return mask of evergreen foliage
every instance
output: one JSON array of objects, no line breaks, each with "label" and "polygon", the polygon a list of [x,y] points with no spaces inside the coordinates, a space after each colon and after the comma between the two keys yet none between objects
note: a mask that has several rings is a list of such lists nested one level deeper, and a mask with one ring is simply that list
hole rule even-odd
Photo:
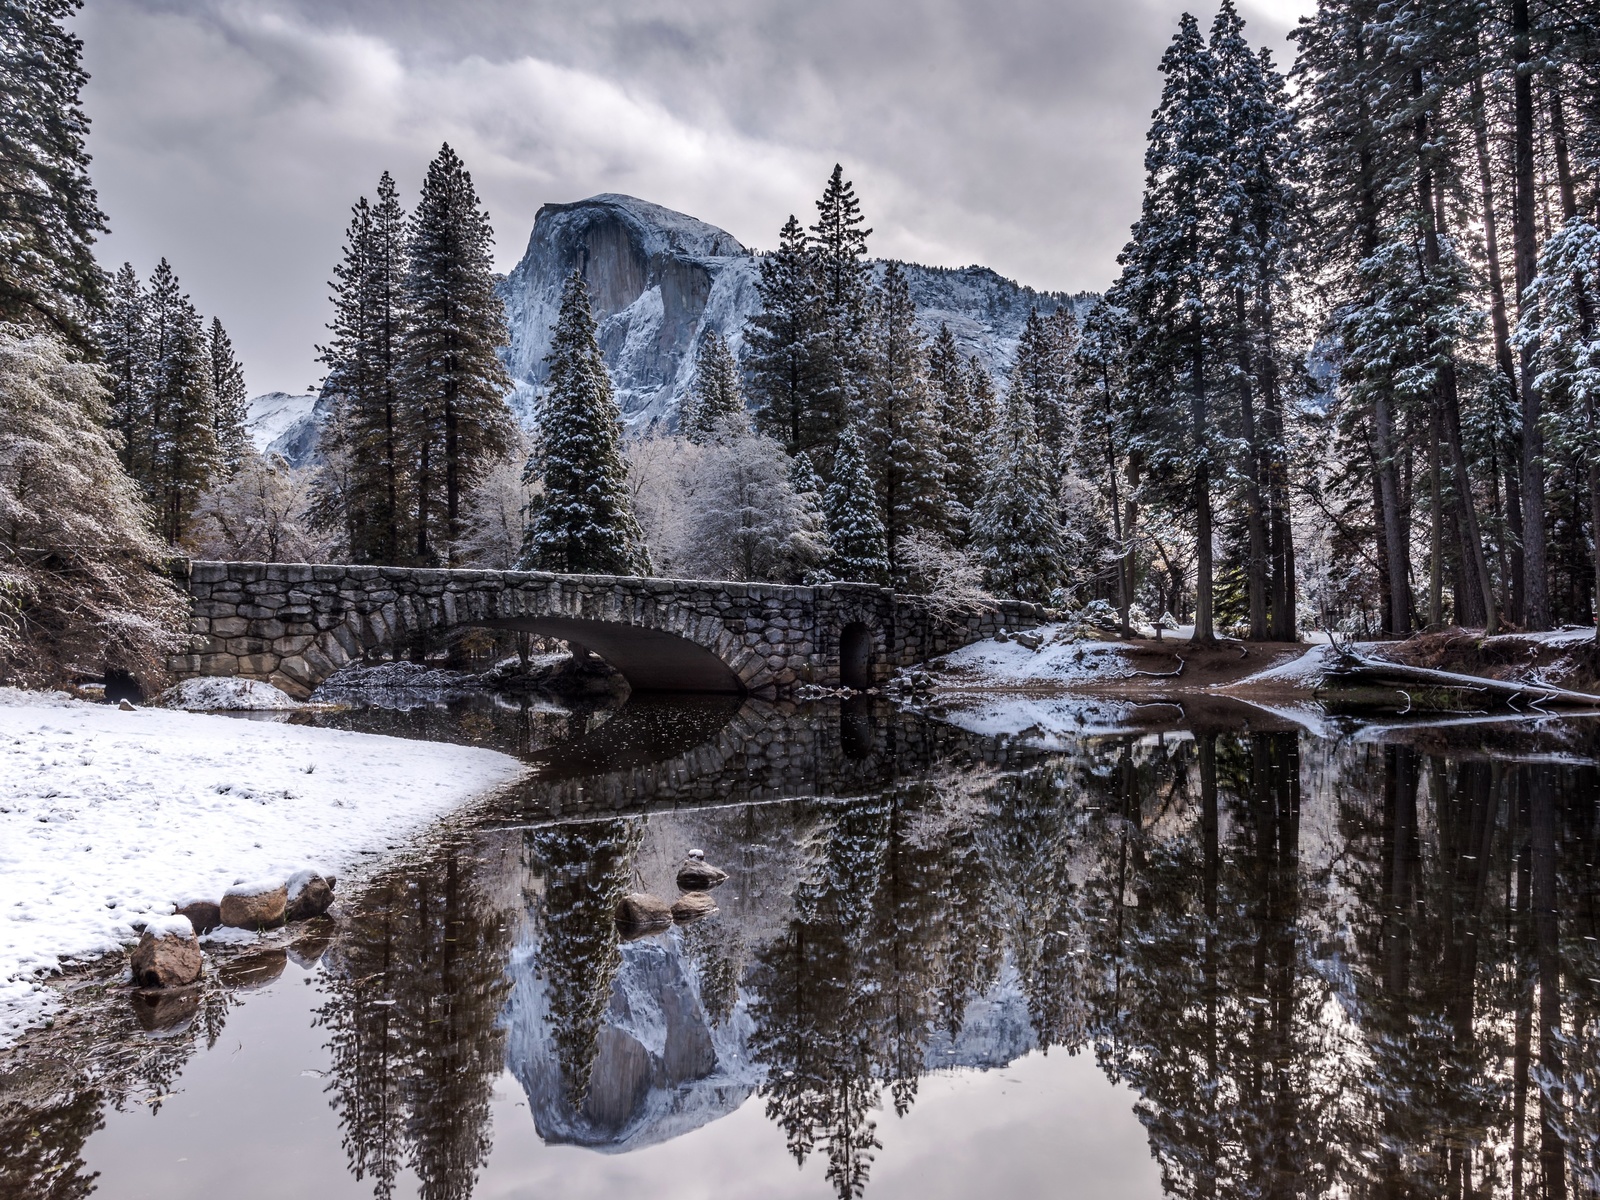
[{"label": "evergreen foliage", "polygon": [[981,409],[974,378],[968,371],[948,325],[942,323],[928,355],[928,383],[942,469],[941,487],[946,501],[951,539],[958,546],[966,543],[971,514],[982,491],[990,414]]},{"label": "evergreen foliage", "polygon": [[831,484],[827,488],[824,504],[831,550],[828,566],[829,573],[836,579],[853,582],[885,583],[889,570],[885,532],[872,471],[867,457],[866,440],[855,427],[849,427],[839,439]]},{"label": "evergreen foliage", "polygon": [[513,419],[505,400],[511,381],[497,353],[508,342],[503,305],[495,289],[492,262],[492,228],[480,206],[469,172],[447,144],[429,165],[418,204],[409,222],[405,287],[406,319],[403,328],[400,359],[406,409],[405,439],[414,473],[415,556],[419,562],[455,563],[456,545],[465,532],[465,499],[493,462],[504,455],[514,439]]},{"label": "evergreen foliage", "polygon": [[524,568],[560,572],[628,575],[649,573],[650,563],[641,530],[633,514],[625,462],[620,447],[620,413],[597,342],[587,286],[576,270],[566,283],[548,357],[549,376],[536,413],[535,446],[526,468],[526,478],[538,487],[522,563]]},{"label": "evergreen foliage", "polygon": [[869,452],[876,467],[877,490],[890,578],[899,586],[906,581],[906,568],[899,552],[900,545],[917,530],[945,537],[955,528],[944,486],[944,465],[940,451],[941,440],[927,383],[925,351],[916,324],[916,310],[899,265],[891,262],[874,297],[867,330],[873,370],[868,386],[865,428]]},{"label": "evergreen foliage", "polygon": [[231,340],[219,319],[213,317],[208,337],[214,412],[213,417],[220,458],[224,470],[231,472],[239,469],[254,452],[246,429],[249,399],[242,368],[235,355]]},{"label": "evergreen foliage", "polygon": [[749,429],[737,364],[720,334],[714,329],[707,331],[697,348],[692,381],[680,413],[680,431],[693,442],[702,443],[727,436],[737,436]]},{"label": "evergreen foliage", "polygon": [[985,491],[972,517],[972,546],[978,552],[987,588],[997,596],[1046,603],[1061,583],[1068,548],[1060,525],[1055,476],[1036,434],[1032,407],[1020,389],[1013,388],[1007,399],[1004,417],[998,431],[996,453],[986,479]]},{"label": "evergreen foliage", "polygon": [[746,327],[743,350],[744,364],[760,430],[780,440],[791,456],[823,446],[831,452],[832,423],[837,385],[829,352],[827,313],[818,262],[797,219],[791,215],[780,233],[778,250],[762,258],[757,288],[763,307]]},{"label": "evergreen foliage", "polygon": [[317,512],[324,527],[342,529],[352,562],[394,565],[410,561],[414,542],[414,473],[409,456],[410,398],[402,380],[400,355],[405,328],[408,263],[405,214],[391,176],[386,171],[379,181],[375,206],[364,197],[354,207],[341,262],[334,270],[332,340],[318,351],[329,372],[322,391],[334,399],[334,416],[322,430],[322,449],[330,465],[318,484]]},{"label": "evergreen foliage", "polygon": [[0,321],[53,331],[82,351],[92,344],[91,326],[102,300],[103,276],[91,252],[95,236],[107,228],[88,174],[89,156],[84,146],[89,124],[79,97],[88,77],[81,64],[82,42],[63,27],[80,9],[80,0],[12,0],[0,7],[0,138]]},{"label": "evergreen foliage", "polygon": [[148,370],[143,426],[137,433],[144,445],[144,456],[136,462],[135,476],[145,485],[157,512],[158,526],[170,543],[179,543],[198,498],[224,466],[217,434],[216,399],[212,384],[211,346],[201,319],[165,258],[161,260],[151,278],[146,296]]}]

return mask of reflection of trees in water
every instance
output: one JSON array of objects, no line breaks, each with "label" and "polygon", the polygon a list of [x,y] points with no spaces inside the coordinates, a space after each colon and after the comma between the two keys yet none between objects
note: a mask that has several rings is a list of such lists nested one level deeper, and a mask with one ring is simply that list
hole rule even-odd
[{"label": "reflection of trees in water", "polygon": [[95,1192],[98,1173],[86,1173],[81,1151],[88,1137],[102,1126],[102,1094],[98,1088],[66,1088],[38,1106],[0,1106],[0,1195],[19,1200],[81,1200]]},{"label": "reflection of trees in water", "polygon": [[538,947],[535,966],[547,989],[551,1030],[568,1099],[574,1110],[583,1106],[599,1049],[599,1035],[621,960],[618,932],[612,917],[619,899],[630,889],[636,855],[643,831],[642,820],[589,821],[534,830],[526,835],[528,865],[543,881],[543,893],[536,906]]},{"label": "reflection of trees in water", "polygon": [[371,1178],[376,1196],[391,1196],[401,1166],[408,1166],[419,1180],[419,1194],[432,1200],[467,1198],[490,1149],[489,1102],[493,1082],[502,1068],[502,1034],[497,1021],[507,993],[505,969],[511,936],[504,914],[482,893],[472,872],[478,860],[460,848],[449,848],[429,861],[390,873],[360,896],[359,910],[329,957],[319,1018],[328,1030],[332,1103],[339,1112],[351,1168],[358,1178]]}]

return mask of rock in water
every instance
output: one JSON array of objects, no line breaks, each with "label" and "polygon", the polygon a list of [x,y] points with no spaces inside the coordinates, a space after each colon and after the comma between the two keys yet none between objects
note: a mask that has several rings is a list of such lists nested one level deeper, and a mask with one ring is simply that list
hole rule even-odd
[{"label": "rock in water", "polygon": [[702,892],[717,887],[728,879],[728,873],[692,855],[680,865],[676,878],[677,886],[682,890],[688,892]]},{"label": "rock in water", "polygon": [[284,923],[287,900],[287,889],[285,883],[274,881],[258,881],[236,884],[225,892],[220,905],[221,923],[227,927],[257,930],[276,927]]},{"label": "rock in water", "polygon": [[646,893],[631,893],[623,897],[618,903],[615,914],[617,923],[626,936],[640,936],[669,928],[673,923],[673,914],[671,906],[659,897]]},{"label": "rock in water", "polygon": [[671,915],[676,923],[686,924],[718,911],[715,901],[709,894],[699,891],[691,891],[682,895],[671,905]]},{"label": "rock in water", "polygon": [[220,906],[215,902],[203,900],[192,900],[174,907],[174,913],[188,918],[196,934],[203,935],[212,931],[222,923]]},{"label": "rock in water", "polygon": [[307,920],[325,914],[334,899],[332,879],[312,870],[302,870],[291,876],[285,885],[286,891],[285,919],[290,922]]},{"label": "rock in water", "polygon": [[201,973],[202,955],[194,930],[187,917],[175,916],[153,920],[148,923],[131,957],[131,965],[134,982],[142,988],[183,987],[196,981]]}]

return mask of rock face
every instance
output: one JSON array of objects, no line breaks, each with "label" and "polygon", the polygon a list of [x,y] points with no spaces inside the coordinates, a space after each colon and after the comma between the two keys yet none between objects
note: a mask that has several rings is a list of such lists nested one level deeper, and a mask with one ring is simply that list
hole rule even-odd
[{"label": "rock face", "polygon": [[283,457],[291,467],[301,467],[321,461],[318,451],[320,424],[331,409],[331,402],[314,394],[295,395],[274,391],[252,398],[249,403],[246,428],[258,453]]},{"label": "rock face", "polygon": [[[627,423],[637,428],[657,419],[672,420],[692,374],[693,350],[706,330],[717,330],[738,355],[747,321],[759,311],[759,259],[727,232],[695,218],[625,195],[605,194],[574,203],[545,205],[538,211],[525,255],[501,285],[512,340],[505,359],[517,387],[511,401],[522,423],[529,424],[535,391],[546,379],[545,365],[563,282],[574,269],[582,270],[591,290],[600,344]],[[1031,308],[1047,314],[1063,304],[1086,308],[1093,296],[1036,292],[980,266],[949,269],[902,264],[924,333],[931,335],[947,323],[965,355],[977,355],[992,372],[1004,372],[1014,353],[1016,340]],[[872,266],[880,277],[885,263]]]},{"label": "rock face", "polygon": [[179,917],[153,924],[144,931],[131,957],[130,964],[135,984],[145,988],[183,987],[199,979],[202,967],[202,954],[195,933],[186,918]]},{"label": "rock face", "polygon": [[287,900],[287,889],[284,883],[257,882],[236,885],[228,889],[221,900],[220,913],[222,924],[231,928],[252,929],[272,928],[284,923]]}]

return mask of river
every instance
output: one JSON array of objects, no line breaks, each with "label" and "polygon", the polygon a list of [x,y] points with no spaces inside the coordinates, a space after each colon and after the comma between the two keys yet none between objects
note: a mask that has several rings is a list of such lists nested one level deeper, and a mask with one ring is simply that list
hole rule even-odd
[{"label": "river", "polygon": [[[1600,723],[1553,720],[1300,728],[1243,705],[1166,712],[1174,723],[1050,742],[979,734],[875,700],[787,706],[636,699],[618,709],[565,712],[478,701],[296,717],[371,731],[492,746],[537,764],[528,781],[458,821],[342,899],[345,915],[230,960],[199,999],[163,1009],[103,988],[95,1038],[54,1082],[45,1072],[26,1111],[0,1114],[0,1194],[20,1198],[490,1197],[973,1197],[1594,1197],[1600,1186]],[[627,941],[610,915],[626,891],[676,897],[675,870],[692,848],[728,872],[712,917]]]}]

